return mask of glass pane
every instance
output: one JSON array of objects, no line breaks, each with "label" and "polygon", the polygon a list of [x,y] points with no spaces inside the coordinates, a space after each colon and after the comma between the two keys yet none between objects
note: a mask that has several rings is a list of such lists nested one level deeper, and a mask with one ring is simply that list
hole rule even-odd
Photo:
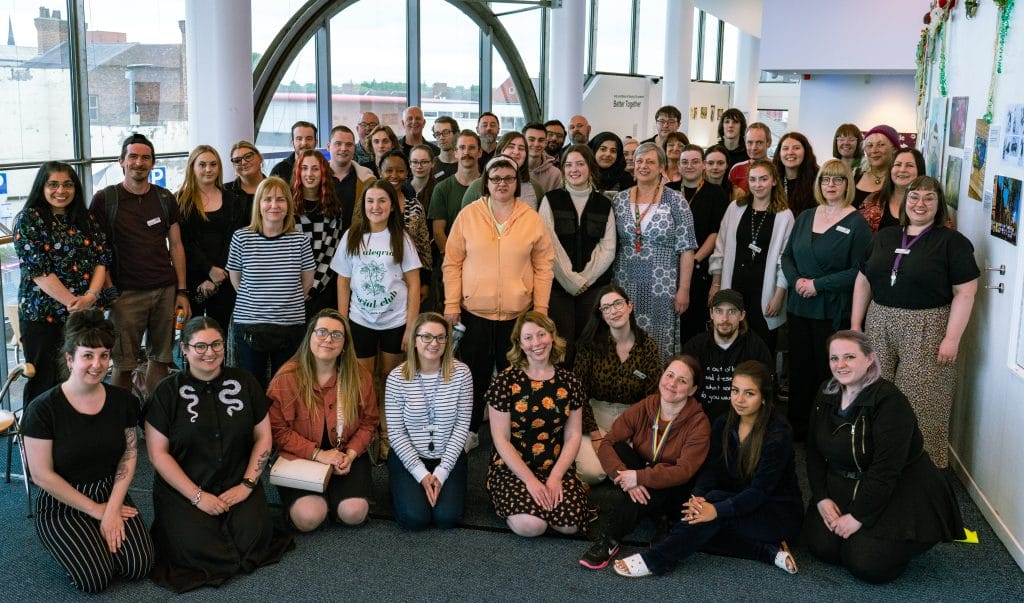
[{"label": "glass pane", "polygon": [[598,0],[596,17],[595,48],[595,71],[618,73],[629,73],[630,61],[630,38],[632,15],[632,0]]},{"label": "glass pane", "polygon": [[[526,123],[523,110],[520,102],[517,89],[510,76],[508,68],[496,49],[492,47],[493,59],[493,65],[492,76],[493,80],[492,99],[492,107],[491,111],[499,117],[500,133],[504,133],[511,130],[519,130]],[[475,119],[471,126],[475,129]]]},{"label": "glass pane", "polygon": [[334,16],[330,21],[331,35],[332,124],[344,124],[355,130],[363,112],[372,111],[378,115],[381,124],[391,126],[400,138],[403,134],[401,122],[402,113],[407,105],[406,28],[406,0],[374,0],[358,2]]},{"label": "glass pane", "polygon": [[640,0],[638,22],[638,31],[637,70],[638,74],[664,76],[665,45],[666,41],[665,29],[665,16],[667,12],[666,0]]},{"label": "glass pane", "polygon": [[700,80],[698,68],[699,64],[700,34],[699,36],[701,17],[701,11],[695,7],[694,12],[694,20],[692,42],[691,71],[691,80]]},{"label": "glass pane", "polygon": [[[164,179],[161,185],[173,192],[181,188],[184,181],[184,174],[187,163],[187,157],[172,157],[170,158],[158,158],[150,177],[150,182],[156,182],[155,177],[159,170],[155,168],[162,168]],[[97,162],[90,164],[93,180],[93,191],[99,191],[109,185],[115,185],[124,181],[124,174],[118,162]],[[234,177],[224,173],[225,180],[230,180]]]},{"label": "glass pane", "polygon": [[734,26],[725,22],[723,36],[722,61],[722,69],[721,80],[724,82],[734,82],[736,78],[736,74],[739,39],[739,30]]},{"label": "glass pane", "polygon": [[306,4],[306,0],[251,0],[252,38],[252,49],[253,57],[252,64],[254,68],[273,40],[283,27],[299,8]]},{"label": "glass pane", "polygon": [[[498,17],[515,43],[534,86],[537,91],[540,71],[541,12],[537,9]],[[524,116],[517,87],[512,81],[507,66],[496,49],[492,49],[493,54],[492,87],[492,112],[499,116],[501,134],[510,130],[520,130],[525,123]],[[493,2],[491,6],[494,13],[500,15],[505,12],[524,9],[523,5],[509,3]]]},{"label": "glass pane", "polygon": [[[20,361],[25,361],[24,353],[13,345],[13,326],[10,321],[9,315],[17,316],[18,290],[20,279],[20,262],[16,254],[10,237],[16,216],[21,210],[37,173],[37,169],[24,169],[2,171],[3,182],[0,187],[6,186],[7,195],[0,194],[0,278],[2,282],[4,308],[1,333],[7,360],[7,367],[12,368]],[[17,379],[12,383],[9,394],[14,409],[20,408],[25,379]],[[7,307],[12,307],[13,312],[8,312]]]},{"label": "glass pane", "polygon": [[432,124],[438,116],[452,116],[459,124],[460,128],[474,128],[479,102],[479,28],[462,12],[443,0],[421,0],[420,64],[422,80],[421,85],[422,108],[427,121],[423,136],[432,140]]},{"label": "glass pane", "polygon": [[704,37],[702,45],[701,70],[701,80],[717,81],[719,76],[717,67],[718,53],[719,23],[719,19],[711,15],[705,13]]},{"label": "glass pane", "polygon": [[[41,8],[38,2],[16,1],[6,12],[15,44],[0,46],[0,97],[4,117],[0,122],[0,163],[41,160],[59,157],[72,159],[74,150],[73,139],[68,41],[68,24],[65,7],[53,2],[60,10]],[[4,2],[9,8],[12,2]]]},{"label": "glass pane", "polygon": [[126,10],[122,4],[96,0],[85,0],[83,17],[88,25],[86,50],[88,63],[90,106],[95,118],[90,120],[91,147],[93,156],[117,156],[125,135],[134,130],[143,131],[153,142],[157,153],[188,151],[188,127],[185,76],[184,33],[180,24],[185,18],[185,0],[157,0],[146,3],[144,10]]},{"label": "glass pane", "polygon": [[[276,162],[293,152],[290,129],[292,124],[301,120],[317,123],[315,59],[315,39],[311,38],[302,49],[292,64],[286,71],[269,105],[259,129],[256,144],[266,160],[264,168],[269,171]],[[272,153],[281,152],[275,157]]]}]

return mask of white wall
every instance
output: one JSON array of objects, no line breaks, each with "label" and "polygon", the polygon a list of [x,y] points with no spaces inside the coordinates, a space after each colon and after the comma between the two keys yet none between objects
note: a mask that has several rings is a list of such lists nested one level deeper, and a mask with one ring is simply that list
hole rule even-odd
[{"label": "white wall", "polygon": [[[582,114],[586,116],[592,128],[591,135],[607,130],[624,137],[628,135],[641,139],[645,139],[655,134],[654,113],[660,106],[661,83],[645,77],[597,74],[585,88]],[[690,90],[690,105],[698,107],[709,106],[728,108],[731,96],[731,85],[700,82],[692,82]],[[700,119],[699,109],[697,119],[690,119],[690,107],[678,107],[683,114],[686,127],[681,128],[695,144],[706,145],[717,139],[717,118],[712,122],[710,118]]]},{"label": "white wall", "polygon": [[[772,0],[729,0],[694,0],[697,7],[751,35],[757,37],[761,37],[763,4],[770,4]],[[676,0],[667,0],[671,2]]]},{"label": "white wall", "polygon": [[[973,498],[1019,565],[1024,569],[1024,462],[1024,394],[1024,370],[1015,363],[1020,344],[1024,275],[1024,237],[1019,238],[1016,246],[989,235],[992,208],[967,196],[976,120],[985,113],[993,58],[993,42],[998,21],[995,3],[983,2],[975,19],[968,20],[959,6],[947,27],[950,36],[947,57],[948,96],[969,96],[965,149],[945,148],[943,163],[949,155],[963,156],[963,163],[957,220],[959,229],[973,241],[980,267],[1007,265],[1007,275],[983,271],[971,321],[961,345],[960,395],[955,400],[951,428],[952,464],[966,483]],[[1015,58],[1024,55],[1024,38],[1012,34],[1023,23],[1016,17],[1005,50],[1004,73],[997,78],[992,127],[1004,130],[1006,106],[1023,102],[1020,92],[1024,87],[1024,70]],[[990,143],[984,178],[985,188],[990,191],[996,174],[1024,180],[1024,166],[1002,160],[1000,151],[1001,137],[995,148]],[[938,68],[933,66],[931,77],[932,94],[938,95]],[[1001,284],[1007,288],[1003,294],[983,287]]]},{"label": "white wall", "polygon": [[824,71],[855,71],[878,72],[888,70],[907,71],[915,68],[915,51],[923,15],[930,9],[928,0],[862,0],[855,2],[828,0],[765,0],[761,28],[761,69],[768,70],[805,72]]},{"label": "white wall", "polygon": [[[916,132],[916,108],[917,96],[912,75],[812,75],[811,79],[802,81],[799,85],[799,114],[797,119],[790,118],[790,128],[806,135],[812,144],[819,163],[825,158],[831,157],[832,138],[836,128],[840,123],[853,123],[865,131],[876,125],[883,124],[891,125],[899,132]],[[762,100],[760,106],[766,106]]]}]

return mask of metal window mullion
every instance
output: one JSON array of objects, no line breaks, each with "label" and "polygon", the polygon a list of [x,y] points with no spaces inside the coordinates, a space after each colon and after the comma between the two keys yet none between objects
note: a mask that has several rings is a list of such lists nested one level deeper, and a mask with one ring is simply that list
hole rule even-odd
[{"label": "metal window mullion", "polygon": [[637,74],[638,64],[639,36],[638,24],[639,20],[640,0],[633,0],[632,5],[631,18],[630,55],[629,74]]},{"label": "metal window mullion", "polygon": [[87,50],[86,43],[86,26],[84,4],[85,0],[70,0],[67,4],[69,24],[69,70],[71,82],[72,120],[74,159],[86,161],[78,170],[87,199],[91,199],[93,187],[92,169],[88,160],[91,159],[91,140],[90,129]]},{"label": "metal window mullion", "polygon": [[550,7],[541,7],[540,42],[540,60],[538,80],[538,88],[537,93],[540,106],[543,110],[547,108],[546,102],[547,88],[546,81],[548,72],[547,67],[548,63],[547,59],[549,50],[549,23],[550,25],[549,15]]},{"label": "metal window mullion", "polygon": [[315,33],[316,93],[318,136],[318,147],[326,147],[332,125],[332,93],[331,72],[329,19],[325,18]]},{"label": "metal window mullion", "polygon": [[407,0],[407,38],[408,42],[406,58],[407,64],[407,97],[409,106],[419,106],[421,102],[421,95],[420,34],[420,7],[419,0]]},{"label": "metal window mullion", "polygon": [[493,105],[493,86],[492,82],[493,72],[493,44],[489,30],[480,27],[480,58],[479,81],[479,99],[478,103],[479,109],[478,115],[486,111],[492,111]]},{"label": "metal window mullion", "polygon": [[703,80],[703,59],[704,37],[705,24],[706,20],[706,13],[701,9],[698,14],[697,27],[697,38],[698,44],[695,52],[697,65],[696,80],[699,81]]},{"label": "metal window mullion", "polygon": [[590,0],[590,20],[587,26],[590,32],[589,41],[589,47],[587,48],[586,69],[587,75],[592,74],[596,72],[594,61],[595,55],[597,28],[596,26],[597,22],[598,0]]},{"label": "metal window mullion", "polygon": [[716,66],[716,74],[715,81],[720,83],[722,80],[722,62],[724,47],[724,33],[725,22],[719,18],[718,25],[718,30]]}]

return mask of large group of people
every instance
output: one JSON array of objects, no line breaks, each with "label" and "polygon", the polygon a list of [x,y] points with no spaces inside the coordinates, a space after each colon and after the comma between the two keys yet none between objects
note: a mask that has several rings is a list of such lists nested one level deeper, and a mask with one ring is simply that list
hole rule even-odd
[{"label": "large group of people", "polygon": [[[497,116],[481,113],[475,132],[441,116],[431,128],[436,144],[422,138],[426,120],[417,106],[403,112],[401,138],[371,112],[354,128],[335,126],[324,154],[313,123],[293,125],[293,153],[264,176],[261,151],[242,140],[230,152],[237,179],[227,183],[219,153],[202,144],[189,155],[183,186],[174,194],[148,181],[156,150],[146,137],[133,133],[122,146],[123,182],[97,192],[89,206],[74,167],[53,161],[42,166],[15,226],[15,247],[22,263],[19,309],[27,357],[38,369],[26,388],[24,430],[30,473],[41,490],[36,517],[40,539],[79,590],[99,592],[115,577],[151,579],[177,592],[215,585],[283,558],[301,535],[335,519],[349,526],[366,522],[373,497],[372,465],[385,462],[395,519],[406,530],[457,527],[464,516],[470,457],[486,427],[493,445],[484,484],[494,512],[518,536],[588,533],[592,541],[579,564],[632,577],[667,573],[697,550],[761,561],[795,574],[802,549],[871,583],[896,579],[916,554],[962,533],[961,518],[945,468],[959,344],[969,318],[979,274],[970,241],[951,227],[939,182],[926,176],[922,154],[900,145],[892,127],[838,127],[831,158],[819,165],[809,140],[798,132],[783,133],[770,159],[771,130],[734,109],[723,112],[717,144],[702,149],[680,131],[681,112],[670,105],[656,111],[657,133],[647,141],[603,131],[592,138],[586,117],[531,123],[500,136]],[[276,484],[292,534],[273,523],[263,479],[274,460],[323,467],[323,489]],[[152,526],[149,530],[127,492],[137,464],[139,426],[154,470]],[[620,545],[646,515],[659,526],[650,550],[619,559]],[[806,506],[796,475],[795,443],[806,441],[810,502]],[[589,496],[594,487],[608,488],[615,500],[598,510]],[[168,375],[174,351],[182,365]]]}]

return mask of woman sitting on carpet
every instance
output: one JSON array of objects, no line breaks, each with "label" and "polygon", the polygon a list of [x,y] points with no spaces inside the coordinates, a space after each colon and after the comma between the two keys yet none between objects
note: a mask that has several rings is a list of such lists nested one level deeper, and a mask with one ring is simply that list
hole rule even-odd
[{"label": "woman sitting on carpet", "polygon": [[181,332],[181,347],[186,369],[160,381],[146,406],[146,444],[155,472],[153,491],[155,517],[152,532],[158,555],[152,578],[158,584],[180,593],[205,586],[219,586],[238,573],[250,573],[261,566],[277,562],[292,545],[292,537],[275,530],[260,478],[271,453],[271,433],[266,395],[254,376],[242,369],[224,366],[227,334],[215,319],[201,315],[190,320]]}]

